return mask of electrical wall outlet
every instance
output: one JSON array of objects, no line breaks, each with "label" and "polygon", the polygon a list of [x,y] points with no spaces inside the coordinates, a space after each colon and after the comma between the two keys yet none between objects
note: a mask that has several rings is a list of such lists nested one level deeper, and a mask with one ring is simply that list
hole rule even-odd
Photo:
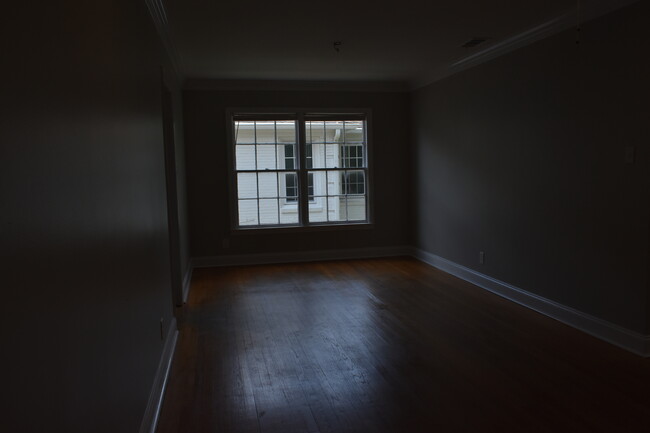
[{"label": "electrical wall outlet", "polygon": [[480,251],[479,254],[479,264],[483,265],[485,262],[485,255],[484,251]]},{"label": "electrical wall outlet", "polygon": [[164,340],[163,327],[164,329],[164,319],[162,316],[160,319],[160,335],[161,341]]}]

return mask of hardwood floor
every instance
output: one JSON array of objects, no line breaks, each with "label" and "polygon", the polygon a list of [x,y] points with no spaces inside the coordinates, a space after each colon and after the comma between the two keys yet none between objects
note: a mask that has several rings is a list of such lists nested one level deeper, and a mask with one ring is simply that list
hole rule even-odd
[{"label": "hardwood floor", "polygon": [[499,297],[408,257],[298,264],[196,269],[190,299],[179,314],[181,332],[158,428],[158,433],[238,432],[280,433],[479,432],[650,432],[650,362]]}]

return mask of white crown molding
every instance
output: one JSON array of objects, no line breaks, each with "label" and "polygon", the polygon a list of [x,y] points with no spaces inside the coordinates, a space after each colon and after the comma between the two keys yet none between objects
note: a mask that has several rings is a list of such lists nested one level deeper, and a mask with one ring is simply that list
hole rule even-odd
[{"label": "white crown molding", "polygon": [[411,90],[420,88],[465,70],[489,61],[505,54],[556,34],[575,26],[578,20],[582,23],[589,21],[618,9],[635,3],[640,0],[596,0],[584,3],[578,18],[577,10],[573,9],[553,19],[488,46],[484,49],[459,59],[447,66],[419,79],[415,80],[411,83]]},{"label": "white crown molding", "polygon": [[410,88],[407,82],[379,81],[375,82],[349,81],[321,81],[299,80],[242,80],[189,78],[185,81],[184,90],[206,90],[229,91],[317,91],[366,92],[408,92]]},{"label": "white crown molding", "polygon": [[545,298],[493,278],[428,252],[418,249],[414,249],[414,257],[430,265],[489,291],[568,325],[607,342],[644,357],[650,357],[650,335],[644,335]]},{"label": "white crown molding", "polygon": [[162,0],[144,0],[157,30],[162,44],[168,55],[176,76],[182,82],[184,79],[180,57],[171,39],[168,27],[167,13]]},{"label": "white crown molding", "polygon": [[411,255],[412,247],[402,246],[394,247],[379,247],[327,250],[253,254],[229,255],[193,258],[193,267],[205,267],[266,264],[304,262],[327,260],[336,260],[369,258]]},{"label": "white crown molding", "polygon": [[568,28],[567,24],[571,17],[569,13],[527,30],[519,34],[496,43],[482,50],[461,59],[451,64],[449,68],[452,72],[460,71],[485,62],[521,47],[525,46]]},{"label": "white crown molding", "polygon": [[162,406],[163,399],[169,375],[178,337],[177,323],[176,318],[172,317],[164,343],[157,371],[154,380],[149,399],[139,431],[141,433],[155,433]]}]

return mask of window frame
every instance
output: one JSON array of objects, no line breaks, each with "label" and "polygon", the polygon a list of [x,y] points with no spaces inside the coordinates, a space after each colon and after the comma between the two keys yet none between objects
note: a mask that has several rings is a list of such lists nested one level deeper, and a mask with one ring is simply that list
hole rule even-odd
[{"label": "window frame", "polygon": [[[240,233],[264,231],[303,231],[340,229],[369,228],[373,227],[373,199],[372,150],[372,114],[369,108],[328,109],[294,108],[273,109],[265,108],[243,108],[235,107],[226,109],[227,150],[230,220],[231,233]],[[248,226],[239,226],[239,217],[235,149],[235,121],[237,117],[247,120],[287,121],[294,120],[296,127],[296,167],[293,171],[297,172],[298,182],[298,201],[290,204],[297,204],[299,217],[296,224],[260,224]],[[308,220],[309,206],[315,204],[315,198],[309,201],[308,174],[312,172],[331,170],[349,170],[343,167],[334,168],[308,168],[306,162],[306,150],[305,121],[316,121],[346,120],[360,120],[364,121],[365,145],[365,167],[356,168],[352,170],[363,170],[365,174],[365,205],[366,219],[355,221],[324,221],[312,222]],[[327,191],[325,191],[325,200],[327,200]]]}]

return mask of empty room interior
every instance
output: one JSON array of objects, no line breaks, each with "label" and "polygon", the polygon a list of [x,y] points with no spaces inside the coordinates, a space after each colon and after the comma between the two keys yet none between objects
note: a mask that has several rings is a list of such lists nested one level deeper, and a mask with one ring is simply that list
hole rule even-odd
[{"label": "empty room interior", "polygon": [[4,12],[2,162],[0,221],[5,282],[3,427],[12,432],[270,433],[527,432],[650,432],[650,2],[627,0],[436,1],[228,2],[201,0],[68,0],[38,5],[15,2]]}]

